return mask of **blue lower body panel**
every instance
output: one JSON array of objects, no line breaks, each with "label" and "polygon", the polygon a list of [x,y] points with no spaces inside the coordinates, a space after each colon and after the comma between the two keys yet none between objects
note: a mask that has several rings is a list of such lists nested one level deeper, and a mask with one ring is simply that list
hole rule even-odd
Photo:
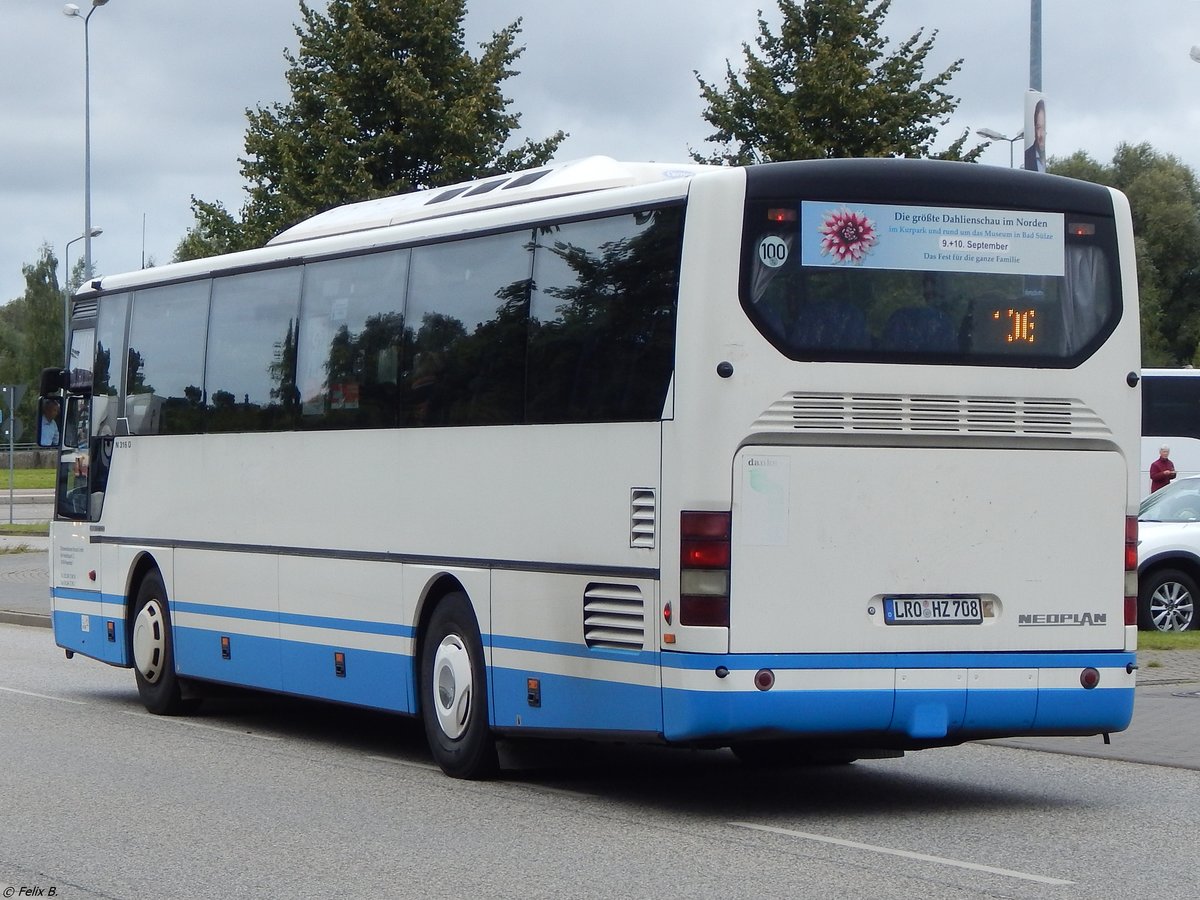
[{"label": "blue lower body panel", "polygon": [[[996,736],[1092,734],[1125,730],[1133,716],[1135,654],[1123,652],[915,654],[697,654],[645,651],[595,651],[578,645],[485,635],[483,640],[498,655],[518,650],[528,669],[511,657],[488,668],[492,724],[500,730],[629,735],[683,743],[718,743],[748,739],[782,738],[861,742],[861,746],[916,748]],[[176,668],[182,676],[400,712],[419,711],[412,653],[340,646],[330,640],[414,640],[410,626],[262,612],[230,614],[222,608],[231,629],[174,625]],[[116,665],[128,665],[126,621],[105,614],[122,608],[96,592],[60,591],[55,593],[54,626],[58,646]],[[321,641],[285,640],[269,631],[298,625],[310,629]],[[1090,667],[1100,672],[1097,687],[1084,689],[1079,674]],[[194,606],[187,611],[212,615],[216,608]],[[239,624],[253,618],[258,635]]]},{"label": "blue lower body panel", "polygon": [[405,655],[296,642],[285,642],[282,646],[283,687],[288,693],[345,703],[400,712],[416,711],[410,702],[411,657]]},{"label": "blue lower body panel", "polygon": [[52,623],[56,644],[60,647],[110,664],[122,666],[127,664],[126,621],[122,618],[110,614],[124,608],[115,598],[106,598],[98,591],[84,591],[73,589],[57,588],[52,593]]},{"label": "blue lower body panel", "polygon": [[[280,665],[280,643],[278,639],[244,634],[237,634],[176,626],[173,631],[176,670],[184,676],[266,690],[283,691]],[[221,637],[228,637],[228,653],[223,652]]]},{"label": "blue lower body panel", "polygon": [[[242,634],[224,633],[215,630],[175,627],[174,632],[177,668],[181,676],[399,712],[414,712],[410,694],[412,659],[406,655]],[[222,636],[228,639],[227,645],[222,645]]]},{"label": "blue lower body panel", "polygon": [[[662,699],[659,687],[509,669],[495,668],[491,671],[494,723],[497,727],[563,730],[574,732],[610,731],[614,732],[660,734],[662,730]],[[537,699],[535,706],[530,694],[529,677],[537,680]]]},{"label": "blue lower body panel", "polygon": [[877,732],[886,730],[894,709],[894,695],[889,691],[832,691],[706,692],[690,690],[665,689],[663,693],[665,739],[673,741],[705,740],[729,736],[790,736]]},{"label": "blue lower body panel", "polygon": [[[664,738],[669,741],[707,741],[731,738],[853,739],[860,736],[866,745],[911,747],[932,746],[988,737],[1026,735],[1095,734],[1125,730],[1132,718],[1135,680],[1127,667],[1136,659],[1131,652],[1055,654],[936,654],[701,656],[663,653]],[[1101,672],[1099,686],[1085,689],[1078,678],[1086,667]],[[765,691],[755,686],[754,674],[767,669],[774,681]],[[803,686],[814,683],[826,685],[818,689]],[[925,685],[945,681],[946,687]]]}]

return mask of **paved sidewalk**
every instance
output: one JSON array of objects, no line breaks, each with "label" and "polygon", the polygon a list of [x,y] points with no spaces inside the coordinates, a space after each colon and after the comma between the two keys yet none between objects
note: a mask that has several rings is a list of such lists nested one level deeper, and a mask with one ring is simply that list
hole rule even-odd
[{"label": "paved sidewalk", "polygon": [[[1109,745],[1100,737],[1017,738],[991,742],[995,745],[1200,770],[1200,650],[1143,650],[1139,651],[1134,720],[1127,731],[1111,735]],[[0,535],[0,550],[25,546],[29,552],[0,553],[0,623],[50,628],[47,558],[49,539],[45,537],[17,537]]]},{"label": "paved sidewalk", "polygon": [[[0,623],[50,627],[50,609],[47,556],[50,538],[43,536],[22,536],[0,535]],[[23,549],[29,552],[15,552]]]},{"label": "paved sidewalk", "polygon": [[0,470],[0,506],[8,505],[10,494],[14,503],[39,503],[53,500],[54,492],[53,488],[9,488],[4,474]]},{"label": "paved sidewalk", "polygon": [[[47,489],[9,489],[6,485],[0,488],[0,524],[11,524],[30,525],[40,522],[46,522],[53,517],[54,491]],[[5,481],[4,476],[0,472],[0,482]]]}]

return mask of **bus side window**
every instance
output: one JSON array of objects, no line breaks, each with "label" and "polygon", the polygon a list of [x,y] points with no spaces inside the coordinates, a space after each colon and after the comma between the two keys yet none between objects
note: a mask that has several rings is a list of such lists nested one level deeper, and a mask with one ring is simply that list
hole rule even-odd
[{"label": "bus side window", "polygon": [[61,442],[62,423],[61,399],[55,396],[44,397],[39,400],[37,433],[36,440],[38,446],[50,448],[59,446]]}]

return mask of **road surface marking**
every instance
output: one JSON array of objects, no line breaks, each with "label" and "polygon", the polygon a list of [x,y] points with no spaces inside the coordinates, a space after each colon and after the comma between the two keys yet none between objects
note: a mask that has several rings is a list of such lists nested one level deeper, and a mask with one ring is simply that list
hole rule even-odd
[{"label": "road surface marking", "polygon": [[805,832],[735,821],[728,823],[736,827],[760,831],[825,843],[853,849],[862,850],[993,874],[1051,885],[1071,885],[1075,882],[947,858],[846,840]]},{"label": "road surface marking", "polygon": [[16,689],[5,687],[0,687],[0,691],[3,691],[27,696],[79,705],[87,705],[84,701],[75,700]]}]

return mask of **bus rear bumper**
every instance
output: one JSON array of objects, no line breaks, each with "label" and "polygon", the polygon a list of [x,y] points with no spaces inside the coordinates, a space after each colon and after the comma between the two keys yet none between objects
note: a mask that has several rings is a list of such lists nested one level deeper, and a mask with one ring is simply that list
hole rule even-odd
[{"label": "bus rear bumper", "polygon": [[[1055,654],[939,654],[934,657],[915,654],[811,656],[698,656],[663,653],[664,737],[670,742],[707,741],[719,738],[844,738],[858,735],[884,746],[913,748],[1002,736],[1099,734],[1125,730],[1132,718],[1134,694],[1133,653],[1116,652]],[[1099,680],[1093,688],[1084,687],[1088,670],[1095,670]]]}]

